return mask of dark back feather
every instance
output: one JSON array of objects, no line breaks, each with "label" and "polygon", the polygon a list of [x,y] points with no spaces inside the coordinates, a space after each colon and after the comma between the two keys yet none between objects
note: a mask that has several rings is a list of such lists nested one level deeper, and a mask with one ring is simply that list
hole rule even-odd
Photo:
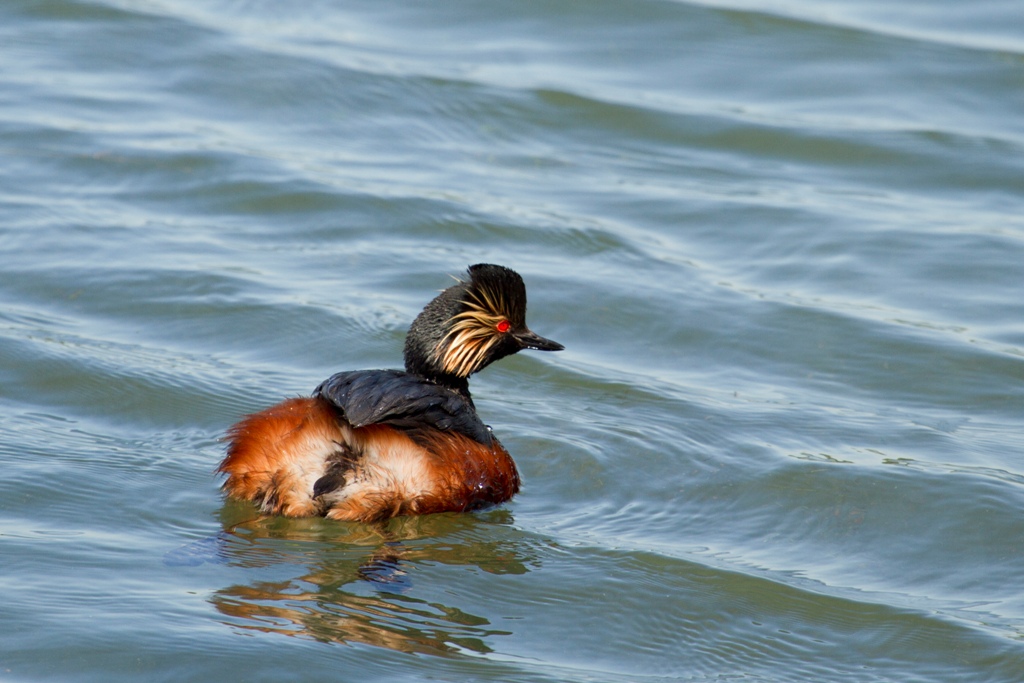
[{"label": "dark back feather", "polygon": [[397,370],[361,370],[337,373],[326,380],[317,387],[313,394],[334,404],[353,427],[361,427],[373,424],[385,424],[405,432],[418,443],[424,443],[425,430],[454,431],[489,447],[493,440],[490,429],[480,420],[471,401],[458,391],[432,382],[420,376]]}]

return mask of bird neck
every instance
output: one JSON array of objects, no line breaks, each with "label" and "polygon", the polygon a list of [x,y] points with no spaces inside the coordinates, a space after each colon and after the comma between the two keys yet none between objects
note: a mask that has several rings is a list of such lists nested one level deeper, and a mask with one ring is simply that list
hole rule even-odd
[{"label": "bird neck", "polygon": [[467,401],[472,407],[474,404],[470,392],[467,378],[449,374],[432,374],[426,375],[420,374],[426,379],[434,383],[445,387],[457,393]]},{"label": "bird neck", "polygon": [[472,404],[467,377],[447,373],[435,362],[429,357],[428,344],[422,343],[411,332],[405,347],[405,371],[435,384],[451,389],[460,395]]}]

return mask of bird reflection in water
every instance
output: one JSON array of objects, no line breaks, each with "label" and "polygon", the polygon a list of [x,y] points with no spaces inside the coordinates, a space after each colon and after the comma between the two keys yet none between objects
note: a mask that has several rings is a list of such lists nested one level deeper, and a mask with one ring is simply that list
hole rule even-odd
[{"label": "bird reflection in water", "polygon": [[[283,568],[297,569],[297,577],[280,580],[257,580],[216,590],[210,600],[234,628],[342,643],[362,643],[408,653],[443,655],[466,651],[489,653],[488,639],[511,633],[492,628],[489,620],[453,606],[414,597],[413,579],[422,565],[470,566],[491,574],[524,574],[537,558],[519,543],[494,539],[494,528],[510,525],[512,515],[503,509],[476,515],[440,515],[401,518],[378,524],[342,524],[323,520],[268,517],[225,527],[218,554],[224,564],[280,575]],[[482,527],[488,532],[477,539],[476,530]]]}]

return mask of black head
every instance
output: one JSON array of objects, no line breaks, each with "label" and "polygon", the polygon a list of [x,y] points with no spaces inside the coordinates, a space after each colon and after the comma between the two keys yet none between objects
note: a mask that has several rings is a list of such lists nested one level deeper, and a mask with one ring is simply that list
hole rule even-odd
[{"label": "black head", "polygon": [[425,307],[411,326],[406,340],[404,354],[407,371],[440,380],[460,380],[464,384],[465,378],[495,361],[524,349],[555,351],[564,349],[562,345],[534,334],[526,325],[526,291],[522,278],[513,270],[498,265],[478,264],[468,267],[468,278],[445,290]]}]

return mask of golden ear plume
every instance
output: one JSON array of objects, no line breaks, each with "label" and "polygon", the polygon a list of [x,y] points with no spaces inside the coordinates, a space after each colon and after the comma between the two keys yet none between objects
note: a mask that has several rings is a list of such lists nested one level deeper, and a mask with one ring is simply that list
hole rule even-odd
[{"label": "golden ear plume", "polygon": [[508,321],[507,304],[501,291],[493,291],[485,287],[473,287],[468,289],[463,303],[465,310],[453,317],[450,329],[435,350],[436,359],[447,373],[466,378],[481,366],[489,351],[500,339],[502,334],[497,328],[502,321]]}]

